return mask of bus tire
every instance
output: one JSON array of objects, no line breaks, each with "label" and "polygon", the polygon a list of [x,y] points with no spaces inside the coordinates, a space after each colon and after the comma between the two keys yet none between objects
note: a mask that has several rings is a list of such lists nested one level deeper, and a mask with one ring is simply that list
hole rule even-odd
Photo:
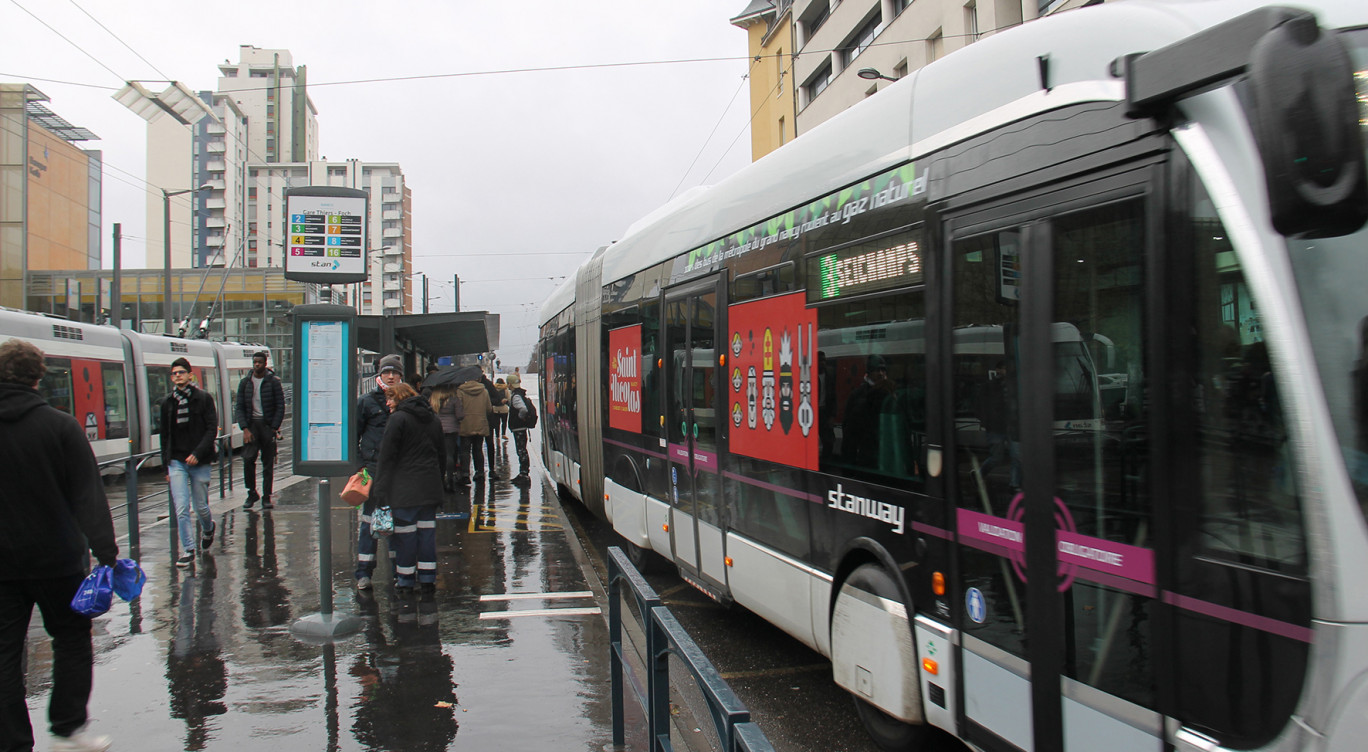
[{"label": "bus tire", "polygon": [[643,577],[653,570],[652,566],[654,559],[651,551],[642,547],[619,535],[620,546],[630,562]]},{"label": "bus tire", "polygon": [[[858,715],[867,732],[879,748],[888,752],[907,752],[921,748],[926,742],[932,732],[931,725],[910,723],[894,718],[857,695],[851,694]],[[881,565],[869,563],[857,567],[844,582],[849,585],[907,606],[897,584]]]}]

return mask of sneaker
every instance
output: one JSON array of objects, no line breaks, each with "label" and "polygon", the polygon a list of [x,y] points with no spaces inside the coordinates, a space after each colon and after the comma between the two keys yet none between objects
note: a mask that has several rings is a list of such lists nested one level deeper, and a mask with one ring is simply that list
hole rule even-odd
[{"label": "sneaker", "polygon": [[370,590],[372,587],[372,581],[370,577],[363,576],[358,578],[356,582],[356,588],[359,590]]},{"label": "sneaker", "polygon": [[272,500],[270,495],[266,495],[262,497],[262,509],[273,509],[275,505]]},{"label": "sneaker", "polygon": [[216,529],[216,524],[204,533],[201,542],[201,548],[205,550],[209,549],[212,545],[214,540]]},{"label": "sneaker", "polygon": [[54,734],[52,738],[51,748],[52,752],[105,752],[112,746],[112,740],[109,736],[90,733],[87,727],[83,726],[71,735],[65,737]]},{"label": "sneaker", "polygon": [[260,500],[260,497],[255,489],[249,489],[247,497],[243,506],[244,509],[251,509],[256,502]]},{"label": "sneaker", "polygon": [[192,549],[185,552],[175,561],[175,565],[180,568],[186,568],[192,566],[195,560],[195,553]]}]

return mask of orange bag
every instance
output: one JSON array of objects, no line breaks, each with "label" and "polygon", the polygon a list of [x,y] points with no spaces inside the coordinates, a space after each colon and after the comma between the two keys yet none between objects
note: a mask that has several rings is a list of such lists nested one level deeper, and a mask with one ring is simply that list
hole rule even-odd
[{"label": "orange bag", "polygon": [[372,480],[365,468],[350,477],[340,495],[342,500],[354,506],[362,505],[368,498],[370,485]]}]

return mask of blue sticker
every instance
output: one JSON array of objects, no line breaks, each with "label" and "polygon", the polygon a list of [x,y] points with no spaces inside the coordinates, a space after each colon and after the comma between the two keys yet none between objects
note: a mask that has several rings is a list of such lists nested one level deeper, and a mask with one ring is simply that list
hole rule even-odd
[{"label": "blue sticker", "polygon": [[986,616],[986,601],[981,591],[977,588],[970,587],[966,593],[966,608],[968,616],[974,622],[978,624],[984,623]]}]

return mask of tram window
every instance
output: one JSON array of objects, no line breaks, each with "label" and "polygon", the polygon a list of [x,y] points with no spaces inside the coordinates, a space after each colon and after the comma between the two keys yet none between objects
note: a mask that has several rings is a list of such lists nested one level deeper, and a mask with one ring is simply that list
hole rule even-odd
[{"label": "tram window", "polygon": [[[209,393],[214,399],[216,403],[219,401],[219,382],[217,370],[213,367],[205,367],[200,370],[202,377],[202,383],[199,384],[200,388]],[[220,410],[220,416],[224,414],[224,410]],[[231,410],[228,414],[231,420]]]},{"label": "tram window", "polygon": [[171,393],[172,387],[170,379],[170,366],[146,366],[149,404],[147,408],[151,423],[151,433],[156,436],[161,433],[161,421],[160,403]]},{"label": "tram window", "polygon": [[122,364],[104,362],[101,366],[105,416],[106,438],[111,439],[128,437],[126,386]]},{"label": "tram window", "polygon": [[[1055,387],[1053,415],[1056,493],[1076,534],[1140,548],[1152,548],[1146,403],[1140,398],[1145,384],[1144,265],[1146,243],[1143,200],[1135,199],[1061,216],[1054,220],[1053,247],[1054,300],[1051,330]],[[1146,707],[1155,707],[1155,679],[1152,660],[1152,598],[1106,587],[1081,577],[1073,581],[1066,595],[1065,675]]]},{"label": "tram window", "polygon": [[645,436],[658,437],[662,435],[660,395],[660,370],[656,366],[657,361],[661,356],[660,304],[658,300],[651,300],[641,305],[641,358],[643,401],[641,413],[643,421],[642,432]]},{"label": "tram window", "polygon": [[64,358],[54,358],[48,357],[46,361],[46,373],[39,382],[38,389],[41,396],[53,407],[74,416],[72,386],[71,360]]},{"label": "tram window", "polygon": [[731,303],[735,304],[743,301],[770,296],[795,290],[797,285],[795,265],[791,261],[778,266],[738,276],[732,283]]},{"label": "tram window", "polygon": [[818,415],[821,470],[890,485],[923,481],[926,428],[926,372],[924,326],[924,292],[918,290],[824,306],[818,310]]}]

